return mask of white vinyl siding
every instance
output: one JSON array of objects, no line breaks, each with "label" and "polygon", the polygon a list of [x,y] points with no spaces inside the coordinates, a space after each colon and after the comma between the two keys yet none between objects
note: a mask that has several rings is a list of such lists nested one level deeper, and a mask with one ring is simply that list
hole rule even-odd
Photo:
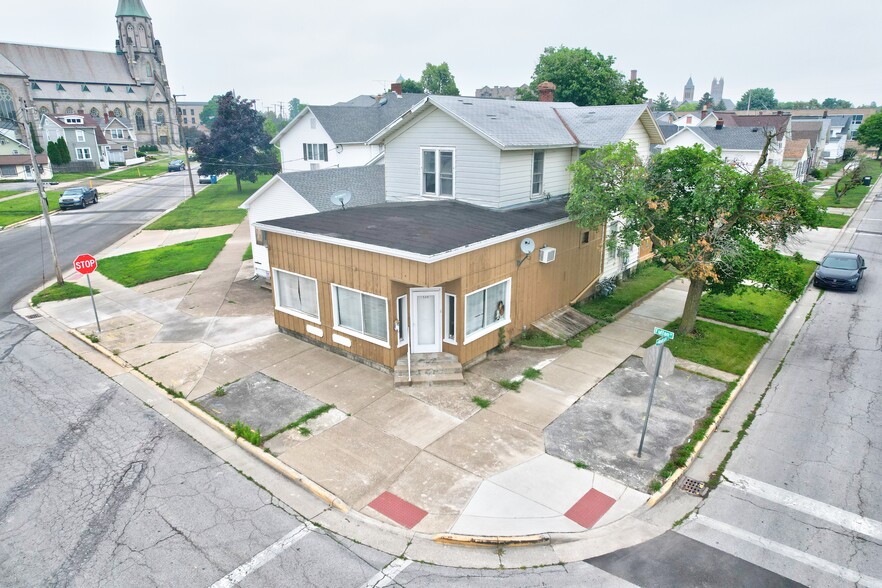
[{"label": "white vinyl siding", "polygon": [[313,322],[319,323],[318,285],[315,279],[282,270],[273,268],[273,277],[276,309]]},{"label": "white vinyl siding", "polygon": [[465,333],[464,344],[469,343],[509,323],[510,311],[510,294],[511,278],[468,294],[465,298]]},{"label": "white vinyl siding", "polygon": [[388,311],[386,298],[355,290],[334,284],[331,286],[334,309],[334,329],[388,348]]},{"label": "white vinyl siding", "polygon": [[636,142],[638,154],[643,162],[648,161],[650,154],[650,139],[649,135],[639,118],[624,135],[622,142],[632,141]]},{"label": "white vinyl siding", "polygon": [[[501,177],[499,202],[502,207],[512,206],[529,202],[531,198],[533,175],[533,150],[512,150],[501,152]],[[559,196],[569,193],[571,175],[567,168],[578,156],[578,150],[570,148],[544,150],[543,163],[542,185],[541,194],[547,192],[553,196]]]},{"label": "white vinyl siding", "polygon": [[422,149],[455,148],[455,168],[454,191],[456,200],[494,208],[499,206],[499,178],[500,150],[488,141],[439,110],[431,110],[425,114],[418,115],[415,122],[387,139],[385,146],[386,182],[387,200],[405,200],[420,199],[422,192]]}]

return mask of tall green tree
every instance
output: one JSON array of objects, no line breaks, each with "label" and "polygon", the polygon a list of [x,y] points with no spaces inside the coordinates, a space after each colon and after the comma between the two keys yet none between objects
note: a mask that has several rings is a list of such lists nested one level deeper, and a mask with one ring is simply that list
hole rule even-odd
[{"label": "tall green tree", "polygon": [[402,81],[402,93],[413,93],[420,94],[425,93],[425,89],[423,85],[419,82],[409,78]]},{"label": "tall green tree", "polygon": [[420,84],[427,93],[437,95],[446,95],[459,96],[460,92],[455,83],[455,80],[446,61],[438,65],[427,63],[421,75]]},{"label": "tall green tree", "polygon": [[586,48],[571,48],[561,47],[547,47],[540,56],[527,89],[518,91],[519,97],[525,100],[538,100],[538,84],[548,80],[556,85],[555,100],[574,103],[581,106],[593,105],[638,104],[646,101],[646,90],[641,80],[630,81],[620,72],[614,68],[615,57],[595,53]]},{"label": "tall green tree", "polygon": [[852,102],[843,99],[831,98],[825,98],[821,104],[823,108],[829,109],[852,108],[853,106]]},{"label": "tall green tree", "polygon": [[882,151],[882,113],[877,113],[866,118],[858,128],[855,134],[856,141],[865,147],[870,148],[876,147],[877,151],[876,159],[878,160]]},{"label": "tall green tree", "polygon": [[[707,152],[699,145],[668,150],[655,155],[646,168],[633,142],[609,145],[586,152],[571,168],[573,175],[571,195],[567,204],[568,213],[580,226],[594,228],[603,226],[614,218],[621,223],[621,229],[610,236],[612,246],[633,246],[646,237],[652,241],[657,257],[674,266],[690,283],[679,330],[682,335],[694,332],[700,298],[706,288],[733,289],[747,277],[772,285],[781,273],[758,271],[758,264],[767,256],[757,243],[770,249],[805,227],[816,228],[821,219],[823,210],[808,188],[795,182],[790,175],[776,167],[757,169],[752,173],[742,173],[724,161],[718,151]],[[766,152],[771,138],[767,136]]]},{"label": "tall green tree", "polygon": [[60,164],[66,164],[71,162],[71,156],[70,151],[66,142],[65,138],[63,136],[56,139],[56,146],[58,150],[58,155],[60,159]]},{"label": "tall green tree", "polygon": [[653,110],[658,111],[671,111],[671,104],[669,96],[665,92],[660,92],[656,99],[653,102]]},{"label": "tall green tree", "polygon": [[255,182],[259,174],[275,174],[281,170],[273,147],[270,142],[272,137],[264,130],[265,117],[254,109],[254,101],[240,98],[230,91],[219,98],[217,115],[213,122],[210,136],[200,142],[194,147],[200,163],[199,175],[215,175],[221,173],[233,173],[236,178],[238,191],[242,191],[241,180]]},{"label": "tall green tree", "polygon": [[219,95],[214,95],[203,107],[199,114],[200,121],[202,125],[209,129],[211,129],[218,112],[218,103],[221,96]]},{"label": "tall green tree", "polygon": [[755,88],[746,91],[736,105],[736,110],[747,110],[748,106],[752,110],[769,110],[777,108],[779,102],[775,97],[774,89],[769,88]]},{"label": "tall green tree", "polygon": [[47,144],[47,155],[51,164],[54,165],[58,165],[62,164],[62,159],[59,153],[57,144],[53,141],[49,141]]},{"label": "tall green tree", "polygon": [[289,120],[297,116],[299,113],[306,105],[302,104],[298,98],[293,98],[288,102],[289,112]]},{"label": "tall green tree", "polygon": [[706,105],[708,109],[712,109],[714,107],[713,98],[707,91],[698,99],[697,109],[702,110]]}]

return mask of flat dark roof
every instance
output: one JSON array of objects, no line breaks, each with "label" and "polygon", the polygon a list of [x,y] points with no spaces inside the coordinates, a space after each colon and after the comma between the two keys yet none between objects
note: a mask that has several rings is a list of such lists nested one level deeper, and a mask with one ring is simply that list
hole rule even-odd
[{"label": "flat dark roof", "polygon": [[443,201],[386,203],[265,221],[261,225],[360,243],[424,255],[435,255],[508,234],[567,218],[565,198],[558,198],[521,207],[501,210],[485,208],[456,201]]}]

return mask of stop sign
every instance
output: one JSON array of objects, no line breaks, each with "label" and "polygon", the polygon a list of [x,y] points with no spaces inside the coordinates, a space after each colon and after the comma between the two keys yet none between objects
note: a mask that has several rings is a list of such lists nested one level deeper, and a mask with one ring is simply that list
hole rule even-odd
[{"label": "stop sign", "polygon": [[86,254],[81,254],[74,261],[74,269],[82,274],[91,274],[97,267],[97,260],[92,255]]}]

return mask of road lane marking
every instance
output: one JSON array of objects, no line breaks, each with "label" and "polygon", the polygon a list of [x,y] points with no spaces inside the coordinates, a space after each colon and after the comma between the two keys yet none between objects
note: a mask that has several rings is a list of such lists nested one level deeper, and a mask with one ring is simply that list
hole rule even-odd
[{"label": "road lane marking", "polygon": [[698,514],[693,518],[696,522],[704,526],[760,547],[765,550],[770,551],[842,579],[858,586],[870,588],[882,588],[882,580],[864,574],[783,544],[726,523],[721,522],[704,515]]},{"label": "road lane marking", "polygon": [[745,492],[832,523],[878,540],[882,540],[882,522],[871,519],[764,482],[726,470],[723,475],[726,485],[732,486]]},{"label": "road lane marking", "polygon": [[359,588],[384,588],[392,584],[394,578],[412,563],[412,560],[408,560],[400,558],[394,560]]},{"label": "road lane marking", "polygon": [[276,557],[284,551],[312,532],[304,523],[287,534],[278,541],[257,554],[250,560],[235,569],[221,579],[214,583],[211,588],[230,588],[237,585],[246,577]]}]

